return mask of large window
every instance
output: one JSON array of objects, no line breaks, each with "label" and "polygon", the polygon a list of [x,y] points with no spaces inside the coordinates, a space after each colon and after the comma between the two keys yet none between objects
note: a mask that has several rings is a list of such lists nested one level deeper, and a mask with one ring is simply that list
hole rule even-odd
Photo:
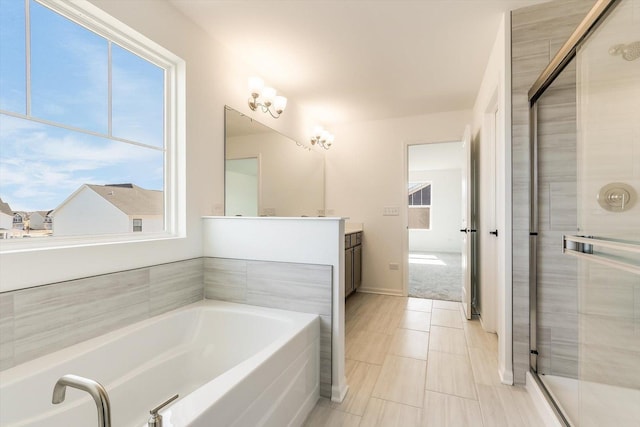
[{"label": "large window", "polygon": [[408,221],[409,229],[431,229],[430,212],[431,214],[431,182],[410,182],[408,190],[408,206],[409,210],[408,217]]},{"label": "large window", "polygon": [[100,18],[78,7],[78,2],[42,0],[0,0],[0,198],[15,212],[25,213],[27,217],[38,212],[48,212],[49,226],[41,229],[10,230],[9,238],[119,235],[123,238],[134,232],[139,235],[142,227],[131,227],[132,221],[146,224],[144,233],[172,233],[176,214],[169,191],[173,188],[175,152],[174,123],[175,109],[174,82],[178,58],[132,31],[115,31]]}]

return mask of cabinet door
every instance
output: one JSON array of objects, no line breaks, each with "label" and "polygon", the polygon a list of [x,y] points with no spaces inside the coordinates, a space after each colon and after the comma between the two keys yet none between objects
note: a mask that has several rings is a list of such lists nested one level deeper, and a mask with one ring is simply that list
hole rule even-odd
[{"label": "cabinet door", "polygon": [[345,297],[349,295],[353,290],[353,284],[354,286],[353,277],[353,248],[350,248],[345,251]]},{"label": "cabinet door", "polygon": [[353,248],[354,253],[353,254],[353,289],[355,290],[361,285],[362,277],[362,245],[358,245]]}]

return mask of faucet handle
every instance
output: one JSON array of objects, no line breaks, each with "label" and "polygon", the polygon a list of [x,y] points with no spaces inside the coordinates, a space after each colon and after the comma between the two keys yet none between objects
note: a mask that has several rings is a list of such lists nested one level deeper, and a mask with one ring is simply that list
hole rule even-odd
[{"label": "faucet handle", "polygon": [[157,415],[157,414],[159,411],[170,403],[177,399],[179,396],[180,395],[176,394],[153,409],[150,410],[150,414],[153,415]]},{"label": "faucet handle", "polygon": [[148,421],[148,427],[162,427],[162,416],[157,413],[166,406],[178,398],[179,397],[178,393],[156,407],[150,410],[150,414],[151,416]]}]

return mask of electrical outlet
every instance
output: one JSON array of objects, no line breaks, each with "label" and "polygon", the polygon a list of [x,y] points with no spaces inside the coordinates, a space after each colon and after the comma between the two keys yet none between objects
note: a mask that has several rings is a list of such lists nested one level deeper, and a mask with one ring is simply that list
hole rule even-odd
[{"label": "electrical outlet", "polygon": [[397,263],[389,263],[389,269],[392,270],[399,270],[399,264]]},{"label": "electrical outlet", "polygon": [[395,206],[385,206],[383,209],[383,216],[399,216],[399,207]]}]

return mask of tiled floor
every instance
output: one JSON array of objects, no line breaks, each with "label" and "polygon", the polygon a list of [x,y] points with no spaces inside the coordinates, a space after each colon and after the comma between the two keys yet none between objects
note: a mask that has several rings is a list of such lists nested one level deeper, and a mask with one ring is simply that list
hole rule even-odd
[{"label": "tiled floor", "polygon": [[524,389],[500,384],[497,372],[497,336],[483,332],[478,320],[467,321],[464,317],[459,303],[367,294],[356,294],[348,298],[346,305],[346,375],[350,389],[344,401],[340,405],[325,399],[320,400],[306,421],[306,427],[422,427],[427,426],[448,427],[481,426],[488,427],[511,426],[543,426],[530,397]]}]

